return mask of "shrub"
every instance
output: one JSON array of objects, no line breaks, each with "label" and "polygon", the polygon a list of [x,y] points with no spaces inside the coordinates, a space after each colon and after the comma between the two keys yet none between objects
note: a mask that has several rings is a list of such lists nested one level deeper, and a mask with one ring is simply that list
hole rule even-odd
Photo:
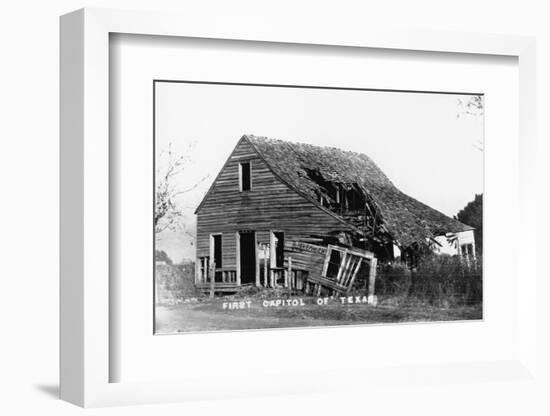
[{"label": "shrub", "polygon": [[482,258],[468,259],[460,256],[438,255],[431,255],[420,259],[417,266],[412,272],[412,282],[409,295],[421,299],[426,300],[433,304],[443,305],[456,304],[470,304],[482,302]]},{"label": "shrub", "polygon": [[407,296],[409,292],[411,284],[411,270],[403,263],[395,263],[391,264],[386,264],[378,266],[375,293],[379,296],[389,296],[400,297]]},{"label": "shrub", "polygon": [[168,304],[181,302],[187,298],[197,296],[198,293],[194,285],[194,262],[183,262],[175,266],[170,264],[157,262],[155,266],[155,279],[157,295],[157,303],[164,303]]},{"label": "shrub", "polygon": [[439,306],[464,305],[476,304],[482,302],[482,260],[480,256],[474,259],[467,259],[460,256],[440,255],[433,254],[424,257],[419,260],[416,267],[412,269],[403,263],[384,264],[378,267],[375,293],[386,302],[402,303],[419,302],[426,302]]}]

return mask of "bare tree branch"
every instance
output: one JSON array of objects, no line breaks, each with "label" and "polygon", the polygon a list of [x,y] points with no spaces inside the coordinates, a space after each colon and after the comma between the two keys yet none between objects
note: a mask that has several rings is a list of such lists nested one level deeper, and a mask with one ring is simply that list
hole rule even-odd
[{"label": "bare tree branch", "polygon": [[157,179],[155,197],[155,211],[154,222],[155,232],[157,235],[167,230],[176,231],[181,231],[194,238],[194,235],[185,230],[181,220],[184,208],[178,206],[175,198],[196,189],[208,178],[209,174],[187,189],[180,190],[177,185],[175,178],[184,172],[189,161],[190,163],[193,145],[189,146],[187,154],[178,155],[173,152],[172,147],[172,143],[170,143],[167,149],[162,149],[158,155],[158,159],[156,177]]}]

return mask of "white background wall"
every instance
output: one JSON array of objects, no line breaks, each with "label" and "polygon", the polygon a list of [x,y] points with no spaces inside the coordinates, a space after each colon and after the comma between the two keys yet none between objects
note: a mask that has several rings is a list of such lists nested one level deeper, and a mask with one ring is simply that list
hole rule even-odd
[{"label": "white background wall", "polygon": [[[338,25],[384,25],[390,28],[420,27],[447,30],[468,30],[480,32],[538,35],[539,176],[548,176],[548,166],[541,166],[548,158],[548,146],[549,124],[545,115],[549,114],[550,29],[544,1],[442,0],[329,2],[319,1],[203,1],[197,6],[188,1],[149,0],[75,1],[62,0],[40,1],[12,1],[1,4],[0,25],[2,47],[0,103],[1,125],[0,176],[2,183],[1,228],[0,316],[2,320],[0,348],[0,414],[77,414],[80,409],[57,400],[58,332],[58,16],[83,6],[175,10],[207,16],[211,13],[238,13],[266,15],[282,24],[301,24],[306,31],[308,19],[323,19],[331,30],[337,30]],[[480,386],[458,385],[407,386],[382,388],[373,398],[367,391],[360,397],[339,393],[329,397],[288,397],[140,407],[96,410],[100,414],[202,414],[342,414],[444,414],[448,415],[497,414],[548,414],[550,404],[542,400],[545,392],[502,382]],[[538,186],[541,195],[540,214],[548,212],[548,186],[541,182]],[[538,235],[548,235],[548,221],[544,218]],[[545,351],[550,350],[546,330],[543,346]],[[539,251],[546,244],[539,236]],[[548,283],[537,290],[548,292]],[[548,313],[547,305],[540,305],[541,311]],[[542,355],[541,360],[546,367],[549,360]]]}]

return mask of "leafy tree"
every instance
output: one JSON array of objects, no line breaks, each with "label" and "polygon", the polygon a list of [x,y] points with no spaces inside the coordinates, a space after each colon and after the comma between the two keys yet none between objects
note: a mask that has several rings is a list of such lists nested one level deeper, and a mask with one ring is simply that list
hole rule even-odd
[{"label": "leafy tree", "polygon": [[463,209],[459,211],[456,217],[459,221],[474,228],[474,235],[476,250],[476,254],[482,254],[483,242],[483,194],[476,194],[474,200],[469,202]]},{"label": "leafy tree", "polygon": [[479,95],[473,95],[466,99],[462,99],[462,98],[458,100],[458,104],[462,111],[457,114],[457,118],[461,116],[461,114],[474,116],[476,117],[484,115],[484,101],[483,96]]},{"label": "leafy tree", "polygon": [[[464,116],[470,116],[476,118],[482,118],[484,115],[484,111],[485,107],[484,102],[484,97],[481,95],[473,95],[466,98],[458,98],[458,106],[459,110],[457,114],[457,118]],[[472,145],[474,147],[478,150],[482,152],[484,151],[484,143],[482,138],[476,140]]]}]

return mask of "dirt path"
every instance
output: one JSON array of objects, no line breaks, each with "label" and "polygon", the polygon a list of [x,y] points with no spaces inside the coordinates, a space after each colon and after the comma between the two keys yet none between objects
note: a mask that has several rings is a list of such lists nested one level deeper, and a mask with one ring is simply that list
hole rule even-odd
[{"label": "dirt path", "polygon": [[437,308],[424,305],[413,307],[372,306],[364,304],[319,306],[312,304],[300,307],[265,308],[255,303],[250,309],[232,310],[223,309],[221,301],[208,301],[170,306],[157,306],[156,313],[156,327],[157,333],[168,333],[225,330],[326,326],[403,322],[443,321],[481,319],[481,306],[450,308]]}]

